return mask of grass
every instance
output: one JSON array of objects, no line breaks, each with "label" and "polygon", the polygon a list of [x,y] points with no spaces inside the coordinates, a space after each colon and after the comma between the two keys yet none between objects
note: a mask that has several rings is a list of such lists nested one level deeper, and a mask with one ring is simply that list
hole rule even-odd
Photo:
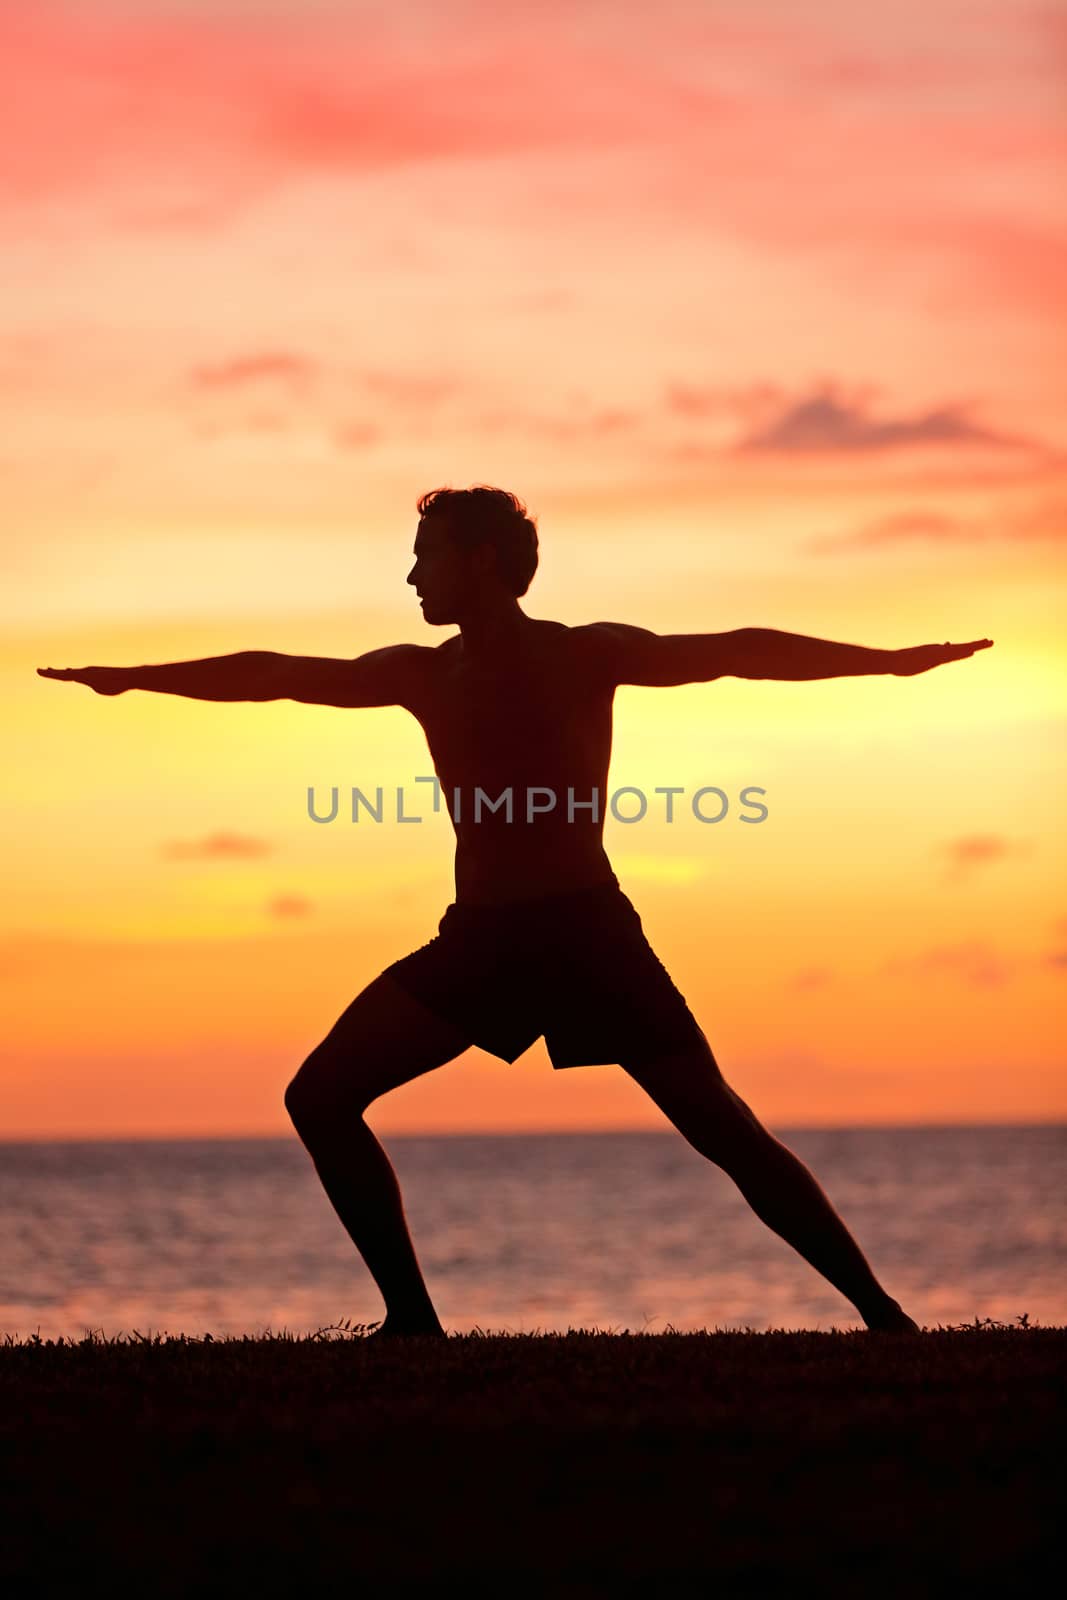
[{"label": "grass", "polygon": [[149,1333],[75,1340],[8,1339],[0,1347],[0,1580],[26,1596],[95,1587],[157,1595],[329,1593],[357,1584],[373,1595],[457,1588],[465,1595],[925,1595],[1016,1594],[1054,1558],[1053,1525],[1063,1506],[1063,1382],[1067,1329],[1034,1327],[1024,1315],[1011,1326],[989,1320],[906,1335],[780,1332],[495,1334],[479,1331],[437,1342],[367,1343],[365,1326],[339,1322],[308,1336],[191,1337]]}]

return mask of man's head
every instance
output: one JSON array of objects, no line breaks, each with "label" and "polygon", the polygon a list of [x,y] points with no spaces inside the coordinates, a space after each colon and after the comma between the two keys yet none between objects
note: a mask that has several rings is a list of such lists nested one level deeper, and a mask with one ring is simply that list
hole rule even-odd
[{"label": "man's head", "polygon": [[467,616],[502,603],[509,604],[527,591],[538,564],[537,527],[517,497],[503,490],[481,485],[465,490],[441,488],[422,495],[417,502],[420,519],[414,545],[416,560],[406,580],[415,587],[422,601],[424,621],[436,624],[459,623]]}]

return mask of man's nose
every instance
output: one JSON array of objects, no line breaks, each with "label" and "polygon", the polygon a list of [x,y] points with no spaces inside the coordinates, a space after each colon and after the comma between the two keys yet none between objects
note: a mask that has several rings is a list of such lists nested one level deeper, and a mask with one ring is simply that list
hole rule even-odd
[{"label": "man's nose", "polygon": [[415,580],[415,569],[414,565],[409,572],[406,579],[406,583],[410,584],[414,584]]}]

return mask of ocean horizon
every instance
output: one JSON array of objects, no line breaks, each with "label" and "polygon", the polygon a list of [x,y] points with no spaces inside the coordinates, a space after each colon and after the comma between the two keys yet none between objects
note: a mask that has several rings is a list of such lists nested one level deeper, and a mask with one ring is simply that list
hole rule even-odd
[{"label": "ocean horizon", "polygon": [[[379,1135],[398,1174],[414,1244],[442,1322],[449,1331],[544,1332],[583,1328],[623,1331],[859,1328],[864,1324],[849,1302],[755,1216],[730,1178],[669,1129]],[[0,1142],[0,1334],[8,1338],[277,1333],[306,1334],[379,1322],[385,1310],[376,1287],[326,1196],[296,1133],[273,1135],[19,1139]],[[810,1166],[884,1284],[922,1326],[951,1326],[979,1320],[1067,1325],[1067,1123],[778,1127],[773,1131]]]}]

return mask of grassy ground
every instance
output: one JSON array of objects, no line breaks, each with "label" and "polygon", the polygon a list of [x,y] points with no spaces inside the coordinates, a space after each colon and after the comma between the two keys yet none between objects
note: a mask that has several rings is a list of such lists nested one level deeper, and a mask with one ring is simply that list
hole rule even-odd
[{"label": "grassy ground", "polygon": [[309,1337],[88,1339],[63,1343],[9,1340],[0,1347],[0,1574],[20,1597],[108,1587],[113,1595],[281,1594],[430,1592],[497,1595],[895,1595],[1020,1594],[1053,1555],[1053,1517],[1063,1509],[1063,1382],[1067,1329],[1029,1328],[1024,1320],[904,1335],[857,1332],[452,1336],[442,1343],[374,1344],[344,1324]]}]

